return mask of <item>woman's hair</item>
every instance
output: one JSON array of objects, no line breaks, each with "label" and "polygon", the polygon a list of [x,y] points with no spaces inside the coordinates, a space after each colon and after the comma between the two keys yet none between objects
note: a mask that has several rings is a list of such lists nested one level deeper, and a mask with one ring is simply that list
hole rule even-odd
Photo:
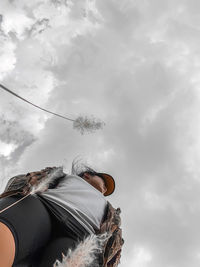
[{"label": "woman's hair", "polygon": [[84,174],[84,173],[88,173],[93,176],[97,175],[97,173],[94,169],[83,163],[82,163],[80,159],[74,159],[72,163],[72,167],[71,172],[72,175],[76,175],[82,178],[83,178]]}]

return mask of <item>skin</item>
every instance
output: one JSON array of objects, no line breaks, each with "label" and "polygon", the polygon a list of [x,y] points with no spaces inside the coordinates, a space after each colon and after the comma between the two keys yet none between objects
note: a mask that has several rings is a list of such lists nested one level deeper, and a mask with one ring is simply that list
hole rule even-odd
[{"label": "skin", "polygon": [[93,186],[103,194],[107,191],[107,189],[104,181],[101,177],[97,176],[93,176],[87,173],[84,173],[83,179],[85,180]]},{"label": "skin", "polygon": [[13,265],[15,254],[15,243],[13,235],[9,228],[4,224],[5,223],[0,222],[0,267],[10,267]]}]

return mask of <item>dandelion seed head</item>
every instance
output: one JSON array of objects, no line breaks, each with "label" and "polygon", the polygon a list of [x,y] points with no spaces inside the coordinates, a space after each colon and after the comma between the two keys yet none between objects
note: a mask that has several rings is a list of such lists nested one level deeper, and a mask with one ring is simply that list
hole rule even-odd
[{"label": "dandelion seed head", "polygon": [[87,132],[87,133],[91,133],[95,131],[96,130],[102,129],[105,125],[105,123],[99,119],[92,117],[94,116],[88,117],[89,116],[82,117],[84,116],[79,116],[73,123],[73,128],[79,131],[82,135]]}]

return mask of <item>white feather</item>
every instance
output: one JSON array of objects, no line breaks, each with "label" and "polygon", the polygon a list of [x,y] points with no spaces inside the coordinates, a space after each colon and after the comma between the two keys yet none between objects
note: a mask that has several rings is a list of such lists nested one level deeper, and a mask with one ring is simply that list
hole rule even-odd
[{"label": "white feather", "polygon": [[93,267],[95,267],[99,266],[98,262],[94,263],[97,256],[97,253],[101,253],[102,252],[104,243],[107,238],[109,238],[109,234],[105,233],[106,234],[98,235],[94,235],[96,234],[89,235],[86,239],[79,243],[77,247],[73,250],[69,249],[67,252],[67,256],[62,253],[62,263],[58,260],[56,260],[53,266],[54,267],[86,267],[91,266],[91,263]]},{"label": "white feather", "polygon": [[54,181],[55,179],[59,177],[64,176],[63,169],[63,167],[58,167],[54,169],[44,178],[46,179],[42,179],[42,180],[39,184],[35,185],[31,188],[31,190],[29,194],[35,194],[37,193],[46,191],[48,188],[50,183]]}]

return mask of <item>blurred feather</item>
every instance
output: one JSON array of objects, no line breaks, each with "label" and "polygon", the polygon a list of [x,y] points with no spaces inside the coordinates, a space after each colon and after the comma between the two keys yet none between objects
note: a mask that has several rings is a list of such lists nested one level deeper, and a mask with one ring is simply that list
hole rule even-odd
[{"label": "blurred feather", "polygon": [[101,253],[103,249],[103,246],[105,241],[109,236],[108,232],[104,234],[100,235],[95,235],[93,234],[88,236],[86,239],[79,243],[77,247],[73,250],[69,249],[66,256],[62,252],[62,263],[58,260],[56,260],[53,266],[54,267],[88,267],[90,266],[95,267],[99,267],[99,263],[94,261],[97,259],[97,253]]},{"label": "blurred feather", "polygon": [[47,173],[47,175],[41,182],[35,185],[31,188],[30,193],[31,195],[34,194],[41,192],[42,192],[46,191],[51,183],[55,181],[54,180],[65,175],[63,172],[63,167],[57,167],[53,169],[52,170],[48,175]]}]

